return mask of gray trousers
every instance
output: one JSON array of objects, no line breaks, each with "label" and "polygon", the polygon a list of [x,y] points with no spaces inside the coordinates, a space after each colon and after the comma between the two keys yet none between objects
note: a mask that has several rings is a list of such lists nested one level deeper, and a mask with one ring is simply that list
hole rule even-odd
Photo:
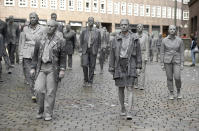
[{"label": "gray trousers", "polygon": [[[72,68],[72,54],[68,54],[68,55],[66,55],[66,62],[68,62],[68,67]],[[67,58],[67,56],[69,57]],[[68,60],[67,60],[68,59]]]},{"label": "gray trousers", "polygon": [[134,82],[135,85],[141,87],[139,88],[144,88],[145,84],[145,73],[146,65],[144,57],[144,54],[142,54],[142,60],[143,64],[142,62],[142,68],[140,72],[141,73],[137,75],[140,75],[136,78],[135,79],[135,84]]},{"label": "gray trousers", "polygon": [[31,92],[33,96],[34,94],[34,80],[31,76],[30,73],[32,62],[31,64],[32,60],[33,59],[23,58],[23,71],[25,78],[25,79],[28,83],[30,86]]},{"label": "gray trousers", "polygon": [[175,80],[175,83],[177,90],[180,90],[181,86],[181,73],[180,64],[172,63],[166,64],[165,62],[164,66],[165,65],[166,74],[167,78],[167,85],[170,92],[173,92],[174,91],[173,80],[173,76]]},{"label": "gray trousers", "polygon": [[101,70],[103,70],[103,66],[105,61],[106,53],[106,49],[104,48],[102,48],[100,52],[99,61],[100,66]]},{"label": "gray trousers", "polygon": [[4,48],[3,51],[3,57],[5,62],[6,68],[6,70],[10,70],[9,69],[11,65],[10,60],[6,51],[6,48]]},{"label": "gray trousers", "polygon": [[11,64],[15,64],[15,54],[16,48],[16,44],[9,43],[7,46],[9,57]]},{"label": "gray trousers", "polygon": [[2,65],[1,61],[2,61],[0,57],[0,77],[1,79],[2,69]]},{"label": "gray trousers", "polygon": [[156,55],[156,59],[157,63],[160,58],[160,50],[161,46],[157,46]]},{"label": "gray trousers", "polygon": [[55,102],[56,93],[58,84],[55,78],[55,76],[53,70],[52,64],[42,64],[41,69],[35,82],[35,90],[39,106],[39,111],[38,113],[42,114],[43,112],[45,116],[52,116],[53,114],[53,110]]},{"label": "gray trousers", "polygon": [[84,82],[93,83],[94,73],[96,62],[96,56],[92,54],[92,48],[90,48],[88,49],[86,54],[82,55],[82,63],[81,61],[83,70],[84,76]]}]

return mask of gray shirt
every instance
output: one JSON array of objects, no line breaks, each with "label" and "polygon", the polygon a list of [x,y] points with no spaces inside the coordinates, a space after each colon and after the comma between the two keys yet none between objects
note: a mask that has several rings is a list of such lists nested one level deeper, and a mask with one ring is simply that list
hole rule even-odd
[{"label": "gray shirt", "polygon": [[129,33],[126,35],[122,35],[122,43],[120,53],[120,57],[123,58],[128,58],[128,52],[127,54],[128,49],[130,42],[129,44],[130,40],[130,34]]},{"label": "gray shirt", "polygon": [[45,45],[42,57],[42,62],[44,63],[51,62],[50,55],[51,46],[50,45],[50,40],[47,40],[45,43]]}]

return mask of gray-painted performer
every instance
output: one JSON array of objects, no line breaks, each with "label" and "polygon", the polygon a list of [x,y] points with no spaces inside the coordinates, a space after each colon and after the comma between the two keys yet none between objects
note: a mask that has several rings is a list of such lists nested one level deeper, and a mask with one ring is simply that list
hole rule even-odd
[{"label": "gray-painted performer", "polygon": [[65,40],[66,44],[65,42],[66,46],[65,44],[66,48],[66,61],[68,64],[68,65],[67,69],[72,70],[72,56],[74,53],[76,41],[76,33],[71,29],[70,25],[66,25],[65,30],[64,28],[63,36]]},{"label": "gray-painted performer", "polygon": [[140,76],[136,78],[135,83],[135,88],[137,89],[138,87],[141,91],[142,90],[145,88],[145,79],[146,73],[145,75],[146,64],[149,59],[149,40],[148,35],[143,32],[144,27],[143,26],[142,24],[138,24],[137,27],[137,33],[136,33],[138,37],[140,42],[140,45],[142,56],[143,65],[142,63],[142,69],[139,73],[138,75]]},{"label": "gray-painted performer", "polygon": [[80,37],[80,47],[82,50],[81,60],[81,64],[83,69],[84,77],[84,82],[83,86],[85,87],[87,86],[92,87],[93,79],[94,75],[94,71],[96,63],[97,53],[98,55],[98,49],[100,48],[101,44],[101,37],[100,33],[97,29],[93,27],[94,23],[94,19],[93,17],[89,17],[88,20],[88,28],[87,26],[86,30],[83,30]]},{"label": "gray-painted performer", "polygon": [[23,32],[21,32],[20,37],[19,44],[20,60],[22,60],[23,71],[25,76],[25,81],[26,79],[27,83],[30,87],[32,95],[32,99],[34,103],[36,100],[35,94],[34,91],[34,80],[31,76],[30,74],[31,66],[32,59],[35,46],[35,44],[36,40],[40,39],[44,33],[44,27],[39,24],[38,22],[39,18],[37,14],[34,12],[33,12],[29,14],[29,16],[30,22],[28,26],[26,26],[23,28]]},{"label": "gray-painted performer", "polygon": [[56,21],[52,20],[51,20],[47,22],[47,34],[44,35],[42,39],[37,41],[35,47],[33,57],[31,73],[32,76],[35,76],[36,79],[35,84],[35,90],[39,107],[38,113],[36,117],[38,119],[40,119],[44,117],[44,120],[48,121],[52,120],[53,110],[55,102],[56,93],[58,85],[59,80],[64,77],[66,65],[65,44],[64,42],[65,40],[59,36],[58,37],[57,31],[57,27],[58,25]]},{"label": "gray-painted performer", "polygon": [[177,98],[180,99],[182,98],[181,91],[181,83],[182,85],[181,78],[181,70],[183,69],[184,59],[184,45],[182,40],[180,37],[176,36],[176,26],[174,25],[170,25],[168,30],[169,34],[166,38],[163,39],[161,46],[161,65],[163,70],[166,70],[167,81],[167,85],[170,93],[169,95],[169,99],[172,100],[174,99],[174,90],[173,79],[175,79],[175,83],[177,90]]},{"label": "gray-painted performer", "polygon": [[[120,100],[121,108],[121,113],[120,115],[128,117],[126,118],[128,119],[132,119],[131,110],[132,110],[133,102],[133,87],[136,76],[137,78],[137,73],[142,67],[142,59],[140,45],[138,36],[130,31],[129,30],[129,20],[127,19],[122,19],[120,22],[121,32],[115,36],[115,37],[112,42],[110,55],[109,64],[109,73],[110,71],[112,75],[113,73],[113,79],[115,80],[115,84],[118,88],[119,102]],[[127,111],[124,104],[125,98],[124,90],[126,86],[128,93],[128,106]]]}]

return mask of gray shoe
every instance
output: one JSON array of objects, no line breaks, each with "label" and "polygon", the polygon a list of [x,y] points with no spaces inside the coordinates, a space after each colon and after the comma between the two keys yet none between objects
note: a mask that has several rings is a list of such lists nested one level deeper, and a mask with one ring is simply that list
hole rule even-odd
[{"label": "gray shoe", "polygon": [[43,117],[44,116],[40,113],[36,115],[36,119],[42,119]]},{"label": "gray shoe", "polygon": [[182,96],[180,91],[178,92],[177,93],[177,99],[182,99]]},{"label": "gray shoe", "polygon": [[126,117],[127,120],[132,120],[132,115],[128,114]]},{"label": "gray shoe", "polygon": [[34,104],[35,103],[37,102],[36,97],[37,96],[32,96],[32,100]]},{"label": "gray shoe", "polygon": [[86,83],[85,81],[83,84],[83,87],[87,87],[88,85],[87,81]]},{"label": "gray shoe", "polygon": [[52,119],[52,117],[50,116],[48,116],[43,119],[46,121],[51,121]]},{"label": "gray shoe", "polygon": [[135,87],[133,88],[138,89],[138,86],[136,85],[133,86]]},{"label": "gray shoe", "polygon": [[143,90],[144,90],[144,87],[142,86],[138,89]]},{"label": "gray shoe", "polygon": [[88,83],[87,87],[88,85],[88,87],[92,87],[92,83]]},{"label": "gray shoe", "polygon": [[126,116],[126,110],[124,106],[121,110],[120,116]]},{"label": "gray shoe", "polygon": [[174,100],[174,94],[172,93],[170,93],[169,98],[169,100]]}]

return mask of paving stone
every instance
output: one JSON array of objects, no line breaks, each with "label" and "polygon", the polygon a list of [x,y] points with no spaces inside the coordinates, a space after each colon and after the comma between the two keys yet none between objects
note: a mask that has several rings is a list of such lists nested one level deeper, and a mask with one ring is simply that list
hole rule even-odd
[{"label": "paving stone", "polygon": [[[0,83],[0,131],[8,130],[35,131],[115,131],[166,131],[170,130],[179,131],[199,131],[199,88],[199,67],[190,68],[192,67],[185,67],[182,73],[182,88],[183,100],[174,100],[172,101],[168,100],[168,89],[166,83],[166,77],[165,72],[162,71],[159,63],[154,63],[147,65],[147,74],[146,78],[147,80],[145,90],[134,89],[134,106],[132,112],[133,118],[131,121],[127,121],[124,117],[119,116],[120,106],[118,99],[117,87],[115,85],[111,75],[108,71],[108,63],[106,63],[104,69],[105,69],[104,74],[99,74],[99,64],[96,65],[96,74],[94,77],[94,83],[92,88],[86,88],[82,87],[83,79],[83,73],[80,64],[80,57],[76,54],[73,61],[73,70],[69,71],[67,70],[64,78],[59,85],[56,98],[53,120],[50,122],[35,119],[36,113],[38,108],[36,104],[31,102],[31,94],[29,88],[23,84],[23,75],[21,65],[16,65],[13,71],[12,75],[3,74],[4,83]],[[124,103],[128,103],[128,99],[126,98]],[[5,65],[4,68],[3,72],[5,72]],[[174,94],[176,95],[176,88]]]}]

